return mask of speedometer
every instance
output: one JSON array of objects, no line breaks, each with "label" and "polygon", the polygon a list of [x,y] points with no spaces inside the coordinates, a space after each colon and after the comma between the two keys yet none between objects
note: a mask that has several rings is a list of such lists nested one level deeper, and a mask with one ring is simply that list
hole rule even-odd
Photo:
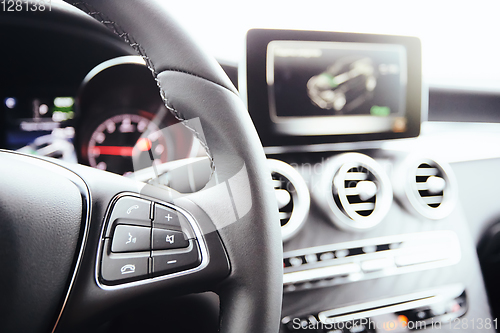
[{"label": "speedometer", "polygon": [[167,145],[166,141],[157,125],[149,119],[137,114],[122,114],[107,119],[98,126],[92,134],[88,144],[87,152],[89,164],[96,168],[109,171],[120,174],[126,174],[150,166],[154,163],[162,163],[167,161]]},{"label": "speedometer", "polygon": [[177,120],[173,114],[169,112],[159,94],[156,83],[149,70],[142,62],[142,57],[126,56],[109,60],[99,65],[88,74],[76,99],[77,103],[74,120],[75,132],[75,145],[79,162],[96,168],[123,175],[149,167],[155,173],[162,170],[161,164],[190,157],[195,157],[204,152],[192,131]]}]

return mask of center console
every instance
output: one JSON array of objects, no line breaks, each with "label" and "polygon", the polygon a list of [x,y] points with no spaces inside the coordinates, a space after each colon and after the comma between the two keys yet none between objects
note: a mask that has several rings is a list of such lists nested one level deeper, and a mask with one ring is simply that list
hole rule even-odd
[{"label": "center console", "polygon": [[280,213],[284,251],[284,295],[281,332],[401,332],[420,329],[433,330],[496,331],[496,321],[491,318],[475,247],[462,209],[458,203],[458,190],[452,168],[436,156],[417,155],[410,151],[384,149],[387,140],[418,137],[425,107],[421,76],[421,53],[419,40],[412,37],[306,31],[250,30],[247,35],[246,62],[240,67],[239,86],[267,153]]}]

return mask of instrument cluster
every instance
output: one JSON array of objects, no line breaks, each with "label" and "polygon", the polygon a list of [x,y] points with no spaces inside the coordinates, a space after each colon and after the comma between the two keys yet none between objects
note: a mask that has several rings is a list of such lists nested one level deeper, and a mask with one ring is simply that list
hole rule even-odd
[{"label": "instrument cluster", "polygon": [[205,156],[204,151],[192,132],[180,123],[166,108],[160,96],[154,79],[141,58],[137,56],[123,56],[103,62],[88,73],[75,96],[59,96],[53,93],[42,96],[4,96],[3,101],[3,148],[41,156],[53,157],[73,163],[79,163],[103,170],[126,176],[130,176],[139,170],[152,169],[157,173],[160,166],[167,163],[184,159]]}]

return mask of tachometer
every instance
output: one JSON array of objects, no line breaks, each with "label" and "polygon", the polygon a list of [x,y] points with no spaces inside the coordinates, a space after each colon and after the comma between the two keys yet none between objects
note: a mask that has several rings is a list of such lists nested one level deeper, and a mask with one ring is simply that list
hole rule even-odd
[{"label": "tachometer", "polygon": [[92,134],[88,144],[87,152],[90,165],[99,169],[109,171],[120,174],[126,174],[152,165],[152,163],[161,163],[167,161],[167,145],[166,141],[157,125],[149,119],[137,114],[122,114],[110,118],[101,123]]}]

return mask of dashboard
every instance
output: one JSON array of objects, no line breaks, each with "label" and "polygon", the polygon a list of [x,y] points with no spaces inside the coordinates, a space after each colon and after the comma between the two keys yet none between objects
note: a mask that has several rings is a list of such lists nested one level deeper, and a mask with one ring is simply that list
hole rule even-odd
[{"label": "dashboard", "polygon": [[[422,84],[419,40],[412,37],[283,30],[251,30],[247,36],[246,59],[241,65],[221,63],[246,102],[266,152],[280,213],[284,252],[284,293],[281,332],[404,332],[414,329],[453,330],[458,323],[489,322],[488,331],[495,331],[498,304],[494,299],[498,274],[490,265],[498,250],[484,245],[478,257],[477,246],[494,242],[498,233],[494,227],[500,216],[495,189],[500,180],[495,172],[500,164],[498,125],[498,113],[493,112],[500,102],[498,95],[433,89],[429,92]],[[147,182],[158,181],[181,192],[195,192],[204,186],[210,176],[209,162],[197,137],[172,114],[162,100],[154,80],[142,59],[102,26],[88,22],[94,33],[82,35],[78,30],[39,31],[34,36],[26,23],[1,21],[5,25],[18,25],[16,35],[0,33],[7,43],[22,39],[38,50],[36,61],[25,45],[4,56],[3,64],[27,63],[22,72],[0,77],[0,147],[89,166]],[[217,300],[210,294],[189,301],[203,306],[200,312],[217,313]],[[485,124],[474,124],[469,111],[486,105],[478,115]],[[179,173],[190,173],[189,182],[179,182]],[[106,327],[111,331],[120,327],[115,321]],[[459,98],[469,103],[450,107]],[[22,78],[27,76],[36,78],[26,83]],[[466,331],[485,330],[468,326]],[[482,172],[487,180],[478,179]]]}]

